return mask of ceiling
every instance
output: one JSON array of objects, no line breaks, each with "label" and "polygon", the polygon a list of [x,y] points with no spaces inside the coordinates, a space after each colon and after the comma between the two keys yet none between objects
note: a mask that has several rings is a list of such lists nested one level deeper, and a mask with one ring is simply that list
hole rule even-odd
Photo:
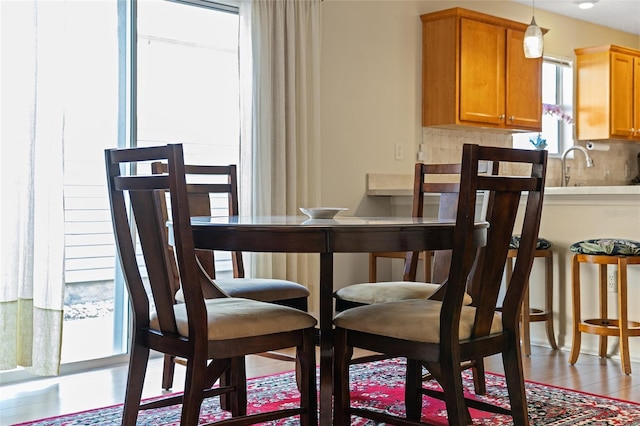
[{"label": "ceiling", "polygon": [[[640,0],[600,0],[595,4],[593,8],[586,10],[579,9],[575,0],[539,0],[535,2],[535,8],[578,19],[640,36]],[[532,4],[532,0],[512,0],[520,3],[530,5]]]}]

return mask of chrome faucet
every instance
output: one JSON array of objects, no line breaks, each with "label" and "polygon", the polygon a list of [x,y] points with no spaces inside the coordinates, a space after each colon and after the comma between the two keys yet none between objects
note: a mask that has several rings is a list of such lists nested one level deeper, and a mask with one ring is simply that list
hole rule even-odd
[{"label": "chrome faucet", "polygon": [[586,158],[586,165],[588,169],[594,166],[594,163],[587,150],[583,147],[578,145],[574,145],[566,149],[563,153],[561,157],[562,171],[562,186],[567,186],[570,179],[569,169],[570,169],[568,165],[566,165],[566,157],[569,152],[573,150],[577,150],[582,151]]}]

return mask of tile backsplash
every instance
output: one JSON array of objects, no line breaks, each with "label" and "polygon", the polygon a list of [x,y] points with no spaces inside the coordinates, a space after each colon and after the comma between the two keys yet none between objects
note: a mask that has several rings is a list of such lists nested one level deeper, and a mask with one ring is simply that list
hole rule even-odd
[{"label": "tile backsplash", "polygon": [[[640,143],[635,143],[620,141],[602,141],[610,146],[609,151],[588,151],[594,162],[594,167],[587,169],[584,154],[572,150],[573,158],[567,156],[567,163],[570,168],[570,186],[580,185],[589,186],[610,186],[629,185],[631,180],[639,175],[638,164],[638,155],[640,151]],[[425,151],[425,162],[443,163],[460,161],[463,143],[476,143],[487,146],[512,147],[511,134],[477,130],[427,128],[423,128],[422,141]],[[561,186],[561,162],[560,155],[554,154],[549,159],[547,174],[547,186]],[[586,142],[580,141],[580,145],[585,146]]]}]

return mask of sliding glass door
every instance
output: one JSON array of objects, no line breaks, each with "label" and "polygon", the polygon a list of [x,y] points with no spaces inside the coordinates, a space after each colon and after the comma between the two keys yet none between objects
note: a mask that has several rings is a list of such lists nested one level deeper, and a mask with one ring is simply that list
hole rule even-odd
[{"label": "sliding glass door", "polygon": [[[123,281],[118,272],[105,184],[102,152],[107,147],[135,145],[146,146],[183,142],[187,163],[239,164],[238,8],[201,0],[187,1],[147,0],[134,3],[132,9],[123,2],[86,2],[93,5],[102,4],[106,10],[100,10],[97,6],[85,8],[74,22],[85,27],[74,41],[86,67],[90,69],[85,86],[79,86],[72,112],[78,116],[74,123],[83,123],[76,136],[65,139],[65,185],[66,291],[62,357],[64,363],[106,358],[127,352],[129,325],[127,299]],[[106,101],[94,102],[98,98]]]}]

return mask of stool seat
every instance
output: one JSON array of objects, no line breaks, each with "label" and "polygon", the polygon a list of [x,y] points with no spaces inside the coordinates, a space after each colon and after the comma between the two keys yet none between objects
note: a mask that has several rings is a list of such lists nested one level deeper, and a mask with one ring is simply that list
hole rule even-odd
[{"label": "stool seat", "polygon": [[640,256],[640,242],[622,239],[591,239],[589,240],[583,240],[575,243],[570,246],[570,251],[576,253],[591,255],[616,256],[620,255],[625,256]]},{"label": "stool seat", "polygon": [[[631,367],[628,340],[629,337],[640,337],[640,322],[629,320],[628,311],[627,265],[640,265],[640,243],[630,240],[607,238],[609,239],[592,239],[579,241],[571,245],[570,251],[574,253],[572,260],[573,331],[573,341],[569,362],[575,365],[580,353],[581,333],[600,335],[599,350],[599,355],[604,358],[607,353],[607,336],[618,336],[620,340],[620,354],[622,369],[625,374],[631,374]],[[580,267],[582,263],[599,265],[599,317],[583,319],[581,315],[581,296]],[[607,271],[608,265],[617,265],[618,269],[617,280],[618,301],[617,312],[617,318],[610,318],[608,312],[608,300]]]},{"label": "stool seat", "polygon": [[[552,244],[549,240],[542,238],[538,238],[536,244],[536,250],[540,250],[547,249],[551,248]],[[520,236],[518,235],[514,235],[513,237],[512,235],[509,245],[509,249],[518,249],[520,244]]]},{"label": "stool seat", "polygon": [[[545,322],[548,341],[553,350],[558,348],[555,338],[553,320],[553,251],[551,250],[552,244],[549,240],[542,238],[538,238],[534,254],[534,258],[544,258],[545,264],[544,286],[545,296],[545,305],[544,309],[530,307],[529,282],[527,282],[522,308],[521,321],[521,330],[523,349],[523,353],[527,356],[531,356],[530,333],[530,322]],[[506,271],[506,276],[507,282],[510,280],[512,272],[512,259],[517,257],[520,241],[520,236],[514,235],[511,239],[507,256]]]}]

